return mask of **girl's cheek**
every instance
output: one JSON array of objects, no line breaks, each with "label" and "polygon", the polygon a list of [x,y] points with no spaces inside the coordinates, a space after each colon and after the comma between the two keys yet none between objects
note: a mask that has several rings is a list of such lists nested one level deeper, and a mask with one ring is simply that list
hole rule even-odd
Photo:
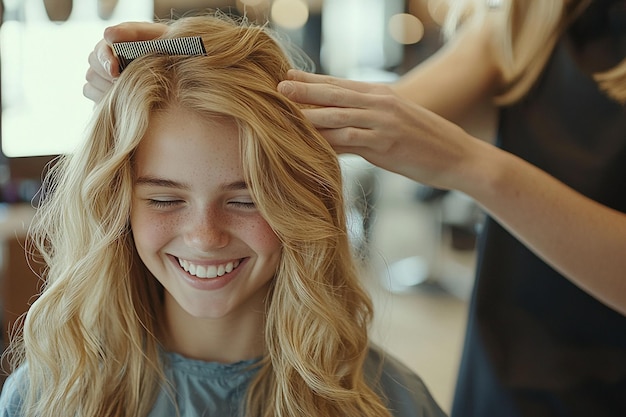
[{"label": "girl's cheek", "polygon": [[259,244],[269,248],[277,248],[281,246],[281,243],[278,237],[270,226],[265,220],[261,218],[259,222],[255,225],[255,229],[257,240]]},{"label": "girl's cheek", "polygon": [[131,228],[136,238],[140,237],[143,240],[148,240],[156,243],[171,238],[172,233],[178,228],[178,220],[172,217],[154,213],[148,210],[137,210],[131,217]]}]

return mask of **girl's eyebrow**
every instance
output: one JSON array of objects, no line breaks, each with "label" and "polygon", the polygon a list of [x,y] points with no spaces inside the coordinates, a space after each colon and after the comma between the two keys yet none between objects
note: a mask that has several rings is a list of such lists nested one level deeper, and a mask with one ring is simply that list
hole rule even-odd
[{"label": "girl's eyebrow", "polygon": [[[176,181],[168,179],[149,176],[143,176],[139,177],[135,180],[135,185],[142,185],[156,187],[172,188],[184,190],[189,190],[192,188],[187,184]],[[224,184],[220,188],[225,191],[231,191],[244,190],[248,188],[246,181],[235,181],[235,182]]]},{"label": "girl's eyebrow", "polygon": [[162,178],[155,177],[149,176],[143,176],[139,177],[135,180],[135,185],[143,185],[157,187],[174,188],[187,190],[191,188],[186,184],[175,181]]},{"label": "girl's eyebrow", "polygon": [[248,189],[248,184],[244,181],[234,181],[236,182],[229,183],[222,186],[222,189],[226,191],[233,191],[244,190]]}]

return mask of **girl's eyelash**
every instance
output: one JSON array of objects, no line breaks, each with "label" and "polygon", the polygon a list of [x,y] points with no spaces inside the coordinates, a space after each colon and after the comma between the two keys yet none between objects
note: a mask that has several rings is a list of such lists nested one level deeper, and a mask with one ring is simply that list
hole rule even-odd
[{"label": "girl's eyelash", "polygon": [[181,202],[179,201],[181,200],[159,200],[149,199],[148,201],[149,205],[158,208],[166,208],[171,207]]},{"label": "girl's eyelash", "polygon": [[251,209],[256,207],[256,204],[253,202],[248,202],[233,201],[233,202],[229,203],[237,207],[246,208]]},{"label": "girl's eyelash", "polygon": [[[168,208],[179,204],[182,200],[162,200],[148,199],[148,204],[153,207],[158,208]],[[256,204],[253,202],[235,201],[228,203],[236,207],[246,209],[252,209],[256,208]]]}]

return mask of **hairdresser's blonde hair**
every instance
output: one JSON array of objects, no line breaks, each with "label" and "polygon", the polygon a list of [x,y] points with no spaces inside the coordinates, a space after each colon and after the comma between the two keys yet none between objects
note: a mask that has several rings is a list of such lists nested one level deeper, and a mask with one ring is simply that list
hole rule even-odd
[{"label": "hairdresser's blonde hair", "polygon": [[[513,103],[525,95],[537,79],[547,62],[560,36],[570,23],[590,4],[592,0],[447,0],[448,11],[443,26],[443,32],[446,39],[452,38],[461,24],[467,23],[492,25],[493,31],[492,39],[496,58],[498,60],[505,87],[495,99],[496,104],[503,105]],[[604,91],[611,97],[622,104],[626,103],[626,58],[619,65],[603,73],[594,74],[596,79]]]},{"label": "hairdresser's blonde hair", "polygon": [[48,266],[45,290],[31,308],[25,322],[20,360],[28,364],[29,388],[26,403],[28,416],[134,417],[147,415],[164,381],[159,347],[161,302],[159,285],[138,259],[128,224],[133,184],[132,154],[140,143],[153,113],[176,105],[205,117],[231,117],[239,128],[245,178],[260,211],[282,242],[282,256],[268,301],[265,330],[266,352],[243,407],[246,416],[390,416],[382,400],[366,383],[362,369],[368,347],[367,329],[373,312],[370,299],[359,282],[348,239],[339,163],[333,150],[293,104],[275,90],[291,66],[280,47],[265,29],[219,17],[186,17],[172,24],[165,37],[202,36],[208,53],[202,57],[150,55],[139,58],[125,69],[112,90],[97,107],[93,127],[83,148],[59,161],[47,179],[48,187],[30,234]]}]

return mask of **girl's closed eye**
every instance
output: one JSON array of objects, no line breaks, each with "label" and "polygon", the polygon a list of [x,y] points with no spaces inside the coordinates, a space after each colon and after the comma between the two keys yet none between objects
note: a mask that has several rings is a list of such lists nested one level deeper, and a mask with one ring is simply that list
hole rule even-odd
[{"label": "girl's closed eye", "polygon": [[183,200],[172,199],[148,199],[146,200],[149,206],[156,208],[170,208],[174,207],[183,203]]},{"label": "girl's closed eye", "polygon": [[256,209],[256,205],[255,202],[249,199],[244,199],[246,200],[241,199],[243,200],[230,200],[228,204],[237,208],[247,209],[252,210]]}]

